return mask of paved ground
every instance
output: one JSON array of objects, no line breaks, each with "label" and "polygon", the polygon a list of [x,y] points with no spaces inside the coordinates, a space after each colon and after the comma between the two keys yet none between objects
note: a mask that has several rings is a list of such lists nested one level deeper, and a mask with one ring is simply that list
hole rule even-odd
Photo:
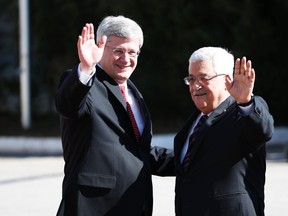
[{"label": "paved ground", "polygon": [[[63,175],[63,162],[62,157],[0,157],[0,216],[51,216],[55,215],[61,198],[61,186]],[[267,166],[266,201],[266,216],[283,216],[287,215],[288,209],[287,200],[288,202],[288,163],[279,161],[268,161]],[[154,190],[154,216],[174,216],[174,178],[158,177],[153,176]]]}]

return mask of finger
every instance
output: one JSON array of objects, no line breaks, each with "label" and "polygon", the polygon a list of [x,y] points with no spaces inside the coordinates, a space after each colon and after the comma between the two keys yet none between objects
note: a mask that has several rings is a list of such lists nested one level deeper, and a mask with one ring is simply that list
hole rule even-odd
[{"label": "finger", "polygon": [[77,46],[78,56],[81,62],[82,54],[82,50],[83,40],[82,36],[78,36]]},{"label": "finger", "polygon": [[86,29],[85,31],[85,25],[82,29],[81,34],[79,37],[81,37],[82,40],[81,40],[83,43],[83,39],[85,38],[85,33]]},{"label": "finger", "polygon": [[249,59],[247,62],[247,67],[245,68],[247,68],[245,72],[245,76],[250,76],[251,75],[252,63]]},{"label": "finger", "polygon": [[246,67],[246,57],[244,57],[246,56],[242,57],[240,69],[240,74],[245,75]]},{"label": "finger", "polygon": [[88,22],[85,26],[87,30],[86,32],[87,36],[86,34],[87,40],[90,39],[91,31],[91,24],[89,23]]},{"label": "finger", "polygon": [[90,39],[94,39],[95,35],[94,34],[94,27],[92,23],[90,23],[89,28],[90,26],[89,31],[90,29],[89,33]]},{"label": "finger", "polygon": [[250,77],[251,80],[255,80],[255,71],[252,67]]},{"label": "finger", "polygon": [[84,28],[84,37],[85,41],[84,42],[88,41],[90,38],[91,27],[89,23],[86,23],[85,27]]},{"label": "finger", "polygon": [[82,33],[81,34],[82,38],[82,42],[83,44],[86,40],[87,42],[87,29],[88,31],[87,27],[87,23],[82,29]]},{"label": "finger", "polygon": [[82,40],[83,40],[81,35],[79,36],[78,37],[77,46],[78,50],[79,50],[82,44]]},{"label": "finger", "polygon": [[240,60],[238,57],[235,62],[234,73],[235,74],[239,74],[240,72]]}]

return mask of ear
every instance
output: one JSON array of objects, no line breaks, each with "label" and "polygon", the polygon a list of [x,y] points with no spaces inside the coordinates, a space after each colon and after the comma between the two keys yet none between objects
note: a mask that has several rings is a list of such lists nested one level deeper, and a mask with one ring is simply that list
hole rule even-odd
[{"label": "ear", "polygon": [[225,90],[228,90],[232,87],[233,83],[233,79],[229,76],[231,75],[225,75],[225,88],[226,86]]}]

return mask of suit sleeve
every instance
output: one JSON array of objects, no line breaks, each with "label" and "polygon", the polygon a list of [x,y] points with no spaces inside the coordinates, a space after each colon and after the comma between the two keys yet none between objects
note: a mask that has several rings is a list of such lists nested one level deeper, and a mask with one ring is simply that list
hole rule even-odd
[{"label": "suit sleeve", "polygon": [[269,109],[267,104],[262,97],[256,96],[255,97],[254,106],[254,110],[249,115],[242,118],[242,124],[243,122],[241,129],[243,133],[240,134],[245,135],[241,138],[248,140],[250,143],[250,147],[254,148],[249,150],[254,150],[261,146],[271,139],[274,131],[274,121],[273,116],[269,113]]},{"label": "suit sleeve", "polygon": [[73,70],[68,70],[64,72],[60,78],[59,84],[56,93],[55,98],[55,102],[56,110],[63,116],[65,116],[69,118],[76,117],[79,112],[79,108],[85,97],[90,88],[90,87],[85,85],[81,83],[78,77],[77,70],[75,69]]},{"label": "suit sleeve", "polygon": [[170,149],[162,148],[164,147],[154,146],[156,147],[152,147],[150,152],[151,158],[152,173],[153,175],[162,176],[175,176],[174,156],[174,151]]}]

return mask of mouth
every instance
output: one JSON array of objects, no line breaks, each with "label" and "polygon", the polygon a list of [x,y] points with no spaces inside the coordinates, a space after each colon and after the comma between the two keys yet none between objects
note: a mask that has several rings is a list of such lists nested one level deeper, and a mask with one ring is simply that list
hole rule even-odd
[{"label": "mouth", "polygon": [[205,96],[207,94],[204,92],[195,92],[197,93],[193,94],[193,97],[198,97]]},{"label": "mouth", "polygon": [[121,71],[125,72],[131,67],[127,65],[126,66],[124,65],[116,65],[118,69],[119,68]]}]

